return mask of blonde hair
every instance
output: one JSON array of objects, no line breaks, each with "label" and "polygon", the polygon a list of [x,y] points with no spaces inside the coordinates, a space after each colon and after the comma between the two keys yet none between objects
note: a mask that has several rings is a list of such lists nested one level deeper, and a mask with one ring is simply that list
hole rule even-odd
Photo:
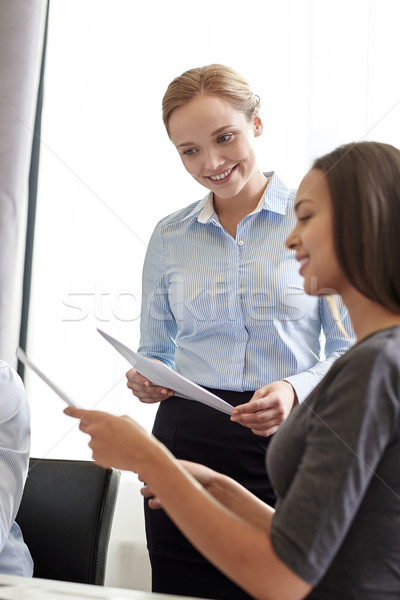
[{"label": "blonde hair", "polygon": [[247,80],[233,69],[221,64],[212,64],[191,69],[178,76],[169,85],[162,100],[162,118],[169,136],[168,123],[172,112],[200,94],[219,96],[230,102],[234,108],[244,113],[249,122],[260,106],[260,98],[253,91]]},{"label": "blonde hair", "polygon": [[346,339],[351,340],[349,341],[354,341],[349,334],[343,325],[335,297],[330,295],[329,294],[326,298],[332,314],[337,326]]}]

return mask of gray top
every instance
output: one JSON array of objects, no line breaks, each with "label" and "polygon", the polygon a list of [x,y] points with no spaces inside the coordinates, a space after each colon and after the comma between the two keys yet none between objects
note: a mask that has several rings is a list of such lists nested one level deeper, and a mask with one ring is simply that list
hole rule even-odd
[{"label": "gray top", "polygon": [[400,327],[396,326],[376,333],[358,343],[334,363],[327,375],[303,403],[294,410],[272,441],[267,456],[268,471],[278,497],[276,512],[272,521],[271,537],[274,550],[286,565],[315,588],[308,598],[323,600],[375,600],[400,598]]}]

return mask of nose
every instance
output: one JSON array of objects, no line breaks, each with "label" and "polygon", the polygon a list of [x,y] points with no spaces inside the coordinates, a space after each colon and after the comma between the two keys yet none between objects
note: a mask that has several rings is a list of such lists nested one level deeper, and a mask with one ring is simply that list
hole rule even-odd
[{"label": "nose", "polygon": [[286,239],[285,244],[288,249],[294,250],[299,245],[298,224],[293,228],[293,229]]},{"label": "nose", "polygon": [[204,153],[204,166],[207,171],[214,172],[218,170],[224,163],[224,161],[220,154],[218,149],[213,148],[211,149],[207,149]]}]

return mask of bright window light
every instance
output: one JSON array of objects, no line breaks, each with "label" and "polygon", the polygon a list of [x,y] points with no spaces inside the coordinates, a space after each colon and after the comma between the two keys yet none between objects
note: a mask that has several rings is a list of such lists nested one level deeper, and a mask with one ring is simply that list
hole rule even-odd
[{"label": "bright window light", "polygon": [[[214,62],[229,64],[248,78],[261,100],[264,133],[257,141],[260,168],[275,171],[292,187],[297,186],[314,158],[339,144],[362,139],[374,139],[400,145],[400,80],[398,73],[400,8],[397,0],[246,0],[207,0],[195,5],[184,0],[133,2],[129,0],[55,0],[51,2],[48,43],[32,293],[27,352],[40,368],[83,406],[132,416],[150,430],[157,406],[142,405],[126,387],[125,373],[130,366],[96,332],[98,326],[136,350],[138,342],[142,266],[148,239],[158,219],[204,196],[206,192],[185,172],[161,121],[161,100],[168,83],[185,69]],[[32,455],[89,459],[86,437],[77,430],[77,424],[62,414],[63,404],[34,374],[26,372],[26,383],[32,407]]]}]

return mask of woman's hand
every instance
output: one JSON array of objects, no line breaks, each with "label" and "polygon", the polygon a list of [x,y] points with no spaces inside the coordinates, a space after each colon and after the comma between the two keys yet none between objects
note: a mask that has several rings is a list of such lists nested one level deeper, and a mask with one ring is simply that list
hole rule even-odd
[{"label": "woman's hand", "polygon": [[297,404],[297,397],[293,387],[288,381],[276,381],[265,386],[256,391],[251,399],[248,403],[237,406],[233,409],[231,420],[251,429],[254,434],[266,437],[275,433],[281,424],[287,417],[295,404]]},{"label": "woman's hand", "polygon": [[[237,515],[241,517],[249,523],[252,523],[259,531],[264,530],[269,533],[272,517],[275,510],[256,497],[237,482],[229,477],[200,464],[183,460],[178,460],[180,467],[185,469],[213,498]],[[160,499],[151,487],[146,482],[141,492],[144,497],[149,499],[148,506],[152,509],[162,509],[163,505]]]},{"label": "woman's hand", "polygon": [[161,386],[154,386],[146,377],[142,376],[139,372],[132,368],[126,373],[127,381],[127,387],[132,390],[132,392],[142,403],[156,403],[174,395],[174,391]]},{"label": "woman's hand", "polygon": [[[183,460],[178,460],[181,466],[193,476],[200,484],[203,487],[208,491],[215,477],[219,475],[211,469],[201,464]],[[141,493],[144,497],[149,499],[148,506],[152,509],[158,509],[162,508],[161,500],[157,497],[151,487],[139,477],[139,480],[144,483]]]},{"label": "woman's hand", "polygon": [[93,459],[98,463],[107,468],[111,467],[140,473],[156,453],[160,451],[161,446],[158,441],[132,419],[126,416],[119,417],[103,412],[68,407],[63,412],[69,416],[80,419],[79,429],[90,436],[89,446],[92,450]]}]

